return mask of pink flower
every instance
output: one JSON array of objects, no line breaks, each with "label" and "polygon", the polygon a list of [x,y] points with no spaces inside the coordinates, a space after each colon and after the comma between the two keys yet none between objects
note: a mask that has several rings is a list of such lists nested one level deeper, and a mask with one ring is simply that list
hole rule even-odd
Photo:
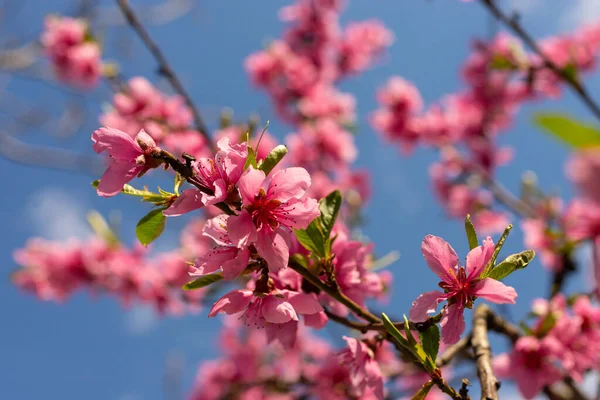
[{"label": "pink flower", "polygon": [[544,386],[552,384],[562,378],[562,374],[554,364],[557,360],[557,355],[560,351],[560,346],[553,337],[547,337],[541,340],[531,336],[527,336],[518,339],[511,354],[502,354],[494,358],[493,363],[494,372],[501,378],[510,378],[515,379],[518,387],[522,395],[527,399],[532,399],[541,391]]},{"label": "pink flower", "polygon": [[312,198],[303,197],[311,182],[308,172],[302,168],[288,168],[276,172],[267,183],[266,177],[263,171],[249,167],[240,179],[238,185],[243,205],[243,210],[239,215],[230,217],[227,223],[227,230],[234,245],[238,246],[254,244],[260,256],[266,260],[271,271],[276,271],[288,265],[291,228],[298,229],[306,228],[319,214],[317,201]]},{"label": "pink flower", "polygon": [[583,199],[574,199],[568,207],[563,217],[566,234],[568,239],[574,241],[579,241],[587,239],[594,240],[600,236],[600,204],[594,201]]},{"label": "pink flower", "polygon": [[541,261],[543,265],[553,271],[558,271],[562,269],[563,265],[563,258],[558,251],[558,243],[556,235],[552,232],[544,219],[536,218],[524,219],[521,225],[524,235],[524,242],[526,246],[533,249],[540,254]]},{"label": "pink flower", "polygon": [[424,322],[428,317],[428,312],[434,312],[441,301],[448,300],[448,304],[442,311],[443,316],[441,321],[442,331],[442,337],[445,344],[451,344],[457,342],[465,328],[465,324],[463,312],[465,307],[472,308],[473,302],[478,296],[495,303],[514,303],[517,295],[514,289],[505,285],[501,282],[490,278],[481,279],[480,277],[492,255],[495,246],[489,236],[482,245],[472,250],[467,254],[466,267],[460,267],[458,257],[452,246],[439,237],[427,235],[422,244],[422,249],[425,260],[431,270],[443,280],[439,283],[445,292],[434,291],[421,294],[413,303],[410,312],[410,319],[415,322]]},{"label": "pink flower", "polygon": [[222,270],[223,276],[227,281],[236,278],[245,269],[248,264],[250,256],[248,249],[244,247],[240,248],[233,246],[226,230],[228,215],[222,214],[207,221],[203,230],[204,235],[213,239],[217,246],[206,253],[198,257],[190,275],[195,276],[200,276]]},{"label": "pink flower", "polygon": [[266,328],[268,342],[278,340],[284,347],[289,348],[293,347],[295,343],[298,325],[298,315],[312,315],[324,311],[313,294],[299,293],[286,290],[277,291],[266,294],[254,294],[253,290],[243,289],[229,292],[219,299],[213,306],[208,317],[215,317],[218,313],[235,314],[243,312],[240,318],[245,325],[260,329]]},{"label": "pink flower", "polygon": [[384,52],[385,48],[391,46],[394,40],[394,36],[392,32],[386,29],[384,25],[379,21],[375,20],[366,20],[366,21],[351,23],[347,26],[340,44],[340,68],[342,73],[355,73],[364,70],[372,64],[374,60]]},{"label": "pink flower", "polygon": [[97,193],[101,196],[108,197],[113,196],[121,191],[124,185],[135,177],[142,175],[150,169],[155,168],[162,162],[152,157],[154,154],[160,151],[153,140],[146,132],[142,130],[136,135],[135,140],[127,134],[119,130],[104,127],[97,130],[92,134],[93,148],[96,153],[100,153],[106,151],[110,157],[109,167],[102,177],[97,189]]},{"label": "pink flower", "polygon": [[371,389],[376,398],[380,400],[384,398],[384,389],[382,373],[372,350],[362,341],[357,339],[344,336],[343,338],[347,342],[348,348],[340,352],[339,357],[341,363],[349,368],[349,375],[351,386],[355,395],[361,397],[367,388]]},{"label": "pink flower", "polygon": [[45,30],[42,35],[41,41],[59,79],[67,83],[86,88],[93,86],[98,82],[102,72],[102,63],[100,59],[100,48],[96,42],[86,37],[88,30],[87,24],[83,20],[64,17],[51,16],[45,19]]},{"label": "pink flower", "polygon": [[580,150],[574,154],[571,159],[566,165],[566,171],[567,175],[573,182],[576,186],[579,192],[585,197],[596,201],[600,201],[600,183],[597,178],[600,173],[600,149],[594,148]]},{"label": "pink flower", "polygon": [[235,185],[238,181],[243,171],[243,168],[248,155],[247,144],[245,143],[235,145],[231,145],[228,138],[223,138],[218,143],[219,150],[216,154],[214,158],[203,158],[193,163],[194,173],[193,181],[199,186],[203,187],[204,192],[195,187],[183,191],[179,197],[173,203],[163,214],[167,216],[179,216],[205,206],[219,203],[225,200],[230,193],[235,190]]}]

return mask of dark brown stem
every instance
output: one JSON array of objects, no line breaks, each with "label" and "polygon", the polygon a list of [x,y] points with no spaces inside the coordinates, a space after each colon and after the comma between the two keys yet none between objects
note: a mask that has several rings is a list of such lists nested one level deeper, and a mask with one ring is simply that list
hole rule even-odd
[{"label": "dark brown stem", "polygon": [[162,51],[150,36],[148,32],[141,23],[136,14],[130,6],[128,0],[117,0],[117,3],[128,23],[135,31],[158,63],[160,73],[168,80],[175,91],[182,96],[187,105],[190,109],[192,113],[196,130],[198,130],[207,140],[212,147],[212,142],[208,130],[191,98],[168,62]]},{"label": "dark brown stem", "polygon": [[481,400],[498,400],[498,390],[500,386],[500,382],[495,376],[493,372],[491,360],[491,349],[488,337],[488,332],[487,323],[490,310],[484,303],[475,308],[473,315],[473,327],[471,343],[474,351],[477,370],[477,374],[479,378],[481,386]]},{"label": "dark brown stem", "polygon": [[594,114],[600,120],[600,108],[591,97],[587,90],[577,78],[572,76],[566,71],[558,66],[544,54],[536,42],[531,36],[520,24],[518,18],[510,17],[502,12],[496,4],[494,0],[481,0],[481,2],[494,16],[523,40],[543,61],[545,66],[566,82],[579,96],[582,100]]},{"label": "dark brown stem", "polygon": [[443,367],[449,364],[455,357],[461,353],[466,351],[470,347],[471,343],[471,333],[462,338],[456,343],[448,347],[444,352],[444,353],[437,358],[436,363],[437,367]]}]

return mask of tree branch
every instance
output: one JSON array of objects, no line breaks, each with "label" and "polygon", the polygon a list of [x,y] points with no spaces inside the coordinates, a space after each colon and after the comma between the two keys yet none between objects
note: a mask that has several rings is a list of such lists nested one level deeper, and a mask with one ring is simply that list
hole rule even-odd
[{"label": "tree branch", "polygon": [[475,308],[473,315],[473,327],[471,343],[474,351],[477,370],[477,374],[479,378],[481,386],[481,400],[498,400],[498,390],[500,386],[500,382],[496,377],[493,372],[491,360],[491,348],[489,342],[487,324],[489,309],[487,305],[482,304]]},{"label": "tree branch", "polygon": [[563,69],[559,67],[545,55],[532,37],[520,24],[517,17],[510,17],[503,13],[493,0],[481,0],[481,2],[494,16],[523,40],[543,61],[545,66],[566,82],[579,96],[598,119],[600,119],[600,108],[591,97],[582,83]]},{"label": "tree branch", "polygon": [[209,130],[204,123],[198,110],[194,104],[191,98],[168,62],[162,51],[150,36],[129,4],[129,0],[117,0],[117,3],[130,26],[133,28],[155,59],[159,65],[159,72],[166,78],[177,93],[182,96],[187,105],[190,109],[192,113],[196,129],[207,139],[208,143],[212,146],[212,142],[209,134]]}]

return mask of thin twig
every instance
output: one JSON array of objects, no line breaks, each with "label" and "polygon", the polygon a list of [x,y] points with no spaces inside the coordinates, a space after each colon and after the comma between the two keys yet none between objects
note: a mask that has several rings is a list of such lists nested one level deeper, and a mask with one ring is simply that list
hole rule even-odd
[{"label": "thin twig", "polygon": [[195,127],[207,140],[209,144],[212,144],[208,129],[204,123],[197,108],[194,104],[191,98],[168,62],[162,51],[150,36],[129,4],[128,0],[116,0],[128,23],[134,30],[151,53],[159,65],[159,72],[166,78],[177,93],[182,96],[187,105],[190,109],[194,119]]},{"label": "thin twig", "polygon": [[579,96],[582,100],[595,115],[600,120],[600,108],[591,97],[585,87],[577,78],[572,76],[566,71],[558,66],[546,56],[532,37],[520,24],[518,18],[514,17],[510,17],[502,12],[496,4],[494,0],[481,0],[481,3],[500,21],[517,35],[543,60],[545,66],[566,82]]},{"label": "thin twig", "polygon": [[436,361],[436,365],[441,368],[447,365],[458,355],[468,349],[471,344],[471,332],[469,334],[460,339],[458,342],[450,346],[445,350],[443,354],[438,357]]},{"label": "thin twig", "polygon": [[490,310],[487,305],[483,304],[475,308],[473,315],[473,327],[471,343],[474,351],[477,370],[477,374],[479,378],[481,386],[481,400],[498,400],[498,390],[500,386],[500,382],[493,373],[491,358],[491,349],[488,337],[488,332],[487,325],[488,315]]}]

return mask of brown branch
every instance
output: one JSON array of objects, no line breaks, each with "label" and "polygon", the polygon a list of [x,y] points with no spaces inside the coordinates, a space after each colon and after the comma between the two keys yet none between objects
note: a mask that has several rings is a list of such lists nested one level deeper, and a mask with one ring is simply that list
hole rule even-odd
[{"label": "brown branch", "polygon": [[192,113],[196,130],[206,138],[209,144],[212,144],[208,129],[204,123],[197,108],[194,104],[191,98],[175,73],[161,50],[151,37],[140,21],[136,14],[130,6],[128,0],[117,0],[117,3],[130,26],[133,28],[155,59],[159,65],[159,71],[169,82],[175,91],[182,97]]},{"label": "brown branch", "polygon": [[471,344],[471,338],[472,334],[470,332],[469,334],[460,339],[458,342],[448,347],[444,352],[444,353],[437,358],[436,363],[437,367],[443,367],[447,365],[458,355],[463,352],[467,350]]},{"label": "brown branch", "polygon": [[521,26],[517,17],[510,17],[502,12],[496,4],[494,0],[481,0],[481,2],[494,16],[523,40],[543,61],[545,66],[566,82],[579,96],[582,100],[594,114],[600,120],[600,108],[591,97],[582,83],[563,69],[559,67],[545,55],[536,42],[526,30]]},{"label": "brown branch", "polygon": [[481,386],[481,400],[498,400],[498,390],[500,386],[500,382],[496,377],[493,372],[491,360],[491,349],[488,337],[487,321],[490,310],[487,305],[483,304],[475,308],[473,315],[473,327],[471,343],[474,351],[477,370],[477,374],[479,378]]}]

